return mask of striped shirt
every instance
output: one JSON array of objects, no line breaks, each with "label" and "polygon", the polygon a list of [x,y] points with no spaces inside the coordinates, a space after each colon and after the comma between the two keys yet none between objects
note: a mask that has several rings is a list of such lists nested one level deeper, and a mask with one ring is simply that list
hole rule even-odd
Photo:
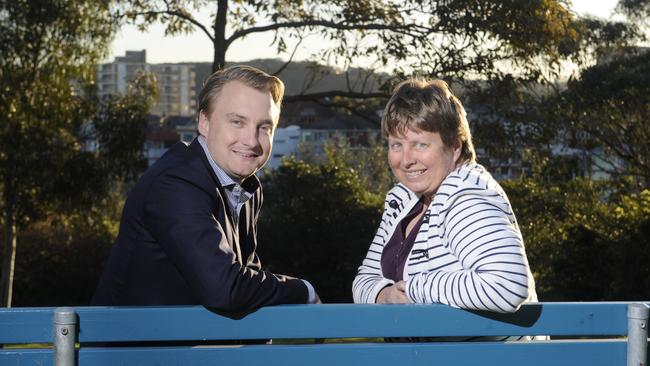
[{"label": "striped shirt", "polygon": [[[477,164],[465,164],[450,173],[441,184],[427,210],[404,268],[403,277],[406,282],[406,294],[411,303],[440,303],[459,308],[503,312],[515,312],[523,302],[536,301],[534,282],[527,260],[521,235],[509,201],[499,185],[483,167]],[[386,196],[385,208],[380,225],[353,283],[353,295],[355,303],[374,303],[379,291],[394,282],[382,276],[381,257],[384,247],[403,218],[419,200],[418,196],[403,185],[398,183]]]}]

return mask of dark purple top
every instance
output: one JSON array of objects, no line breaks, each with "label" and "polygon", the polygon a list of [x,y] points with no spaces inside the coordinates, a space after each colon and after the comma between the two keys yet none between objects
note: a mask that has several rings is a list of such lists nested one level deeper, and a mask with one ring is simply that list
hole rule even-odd
[{"label": "dark purple top", "polygon": [[384,277],[392,280],[396,282],[403,280],[403,272],[405,263],[412,248],[416,237],[425,215],[422,215],[409,234],[405,239],[404,237],[407,226],[422,209],[424,205],[421,198],[413,209],[403,218],[394,231],[393,235],[385,246],[382,253],[381,262],[382,273]]}]

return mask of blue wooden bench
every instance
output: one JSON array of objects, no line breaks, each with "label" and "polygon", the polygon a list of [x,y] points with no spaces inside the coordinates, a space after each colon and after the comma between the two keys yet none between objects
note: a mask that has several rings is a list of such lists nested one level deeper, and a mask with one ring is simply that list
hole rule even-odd
[{"label": "blue wooden bench", "polygon": [[[264,308],[252,313],[221,315],[197,306],[183,307],[122,307],[20,308],[0,309],[0,343],[5,345],[0,351],[0,365],[82,365],[344,365],[454,365],[523,365],[527,366],[572,365],[612,366],[621,365],[645,366],[647,358],[647,332],[648,306],[641,303],[542,303],[526,305],[514,314],[500,314],[459,310],[440,305],[366,305],[340,304],[280,306]],[[553,340],[522,342],[461,342],[383,343],[380,337],[470,336],[516,335],[552,335]],[[235,339],[246,340],[274,339],[274,344],[227,346],[152,345],[149,341],[218,341]],[[108,347],[95,344],[87,347],[87,342],[127,342],[146,342],[133,346]],[[314,338],[336,339],[336,341],[314,342]]]}]

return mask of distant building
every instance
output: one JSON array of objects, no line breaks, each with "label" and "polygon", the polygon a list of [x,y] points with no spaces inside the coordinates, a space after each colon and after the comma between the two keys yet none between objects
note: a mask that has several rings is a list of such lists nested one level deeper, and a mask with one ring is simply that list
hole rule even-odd
[{"label": "distant building", "polygon": [[190,143],[197,137],[198,133],[197,131],[196,120],[192,118],[191,120],[186,123],[176,125],[175,128],[180,140],[185,143]]},{"label": "distant building", "polygon": [[163,64],[147,64],[146,59],[146,50],[140,51],[126,51],[125,56],[115,58],[113,62],[103,64],[99,66],[97,77],[98,94],[101,99],[110,95],[122,94],[126,92],[129,83],[140,71],[151,72],[155,74],[159,91],[159,98],[150,111],[151,114],[162,116],[191,116],[195,114],[196,94],[196,79],[195,64],[188,63],[176,64],[167,63]]},{"label": "distant building", "polygon": [[282,159],[286,156],[295,156],[298,150],[298,146],[301,138],[301,130],[299,126],[291,125],[284,128],[279,128],[275,131],[272,154],[267,165],[270,169],[276,169],[281,165]]},{"label": "distant building", "polygon": [[195,89],[196,79],[195,68],[193,64],[151,64],[151,71],[155,73],[158,82],[159,94],[158,102],[153,107],[150,112],[162,116],[191,116],[195,114],[195,107],[196,103]]},{"label": "distant building", "polygon": [[102,64],[98,67],[97,76],[98,97],[102,98],[107,96],[126,93],[128,82],[134,78],[139,71],[150,71],[150,66],[146,62],[146,50],[140,51],[126,51],[126,56],[116,57],[113,62]]},{"label": "distant building", "polygon": [[156,162],[167,150],[171,146],[181,141],[188,144],[192,142],[197,135],[196,128],[196,121],[193,116],[173,116],[161,118],[149,124],[149,131],[145,143],[144,152],[149,166]]},{"label": "distant building", "polygon": [[380,131],[377,129],[357,130],[353,129],[304,129],[295,125],[278,128],[275,133],[272,155],[269,161],[268,165],[270,169],[276,169],[281,165],[283,157],[294,156],[299,159],[308,160],[318,160],[324,157],[325,145],[329,142],[334,142],[339,140],[343,140],[347,141],[352,149],[366,148],[371,141],[379,139]]}]

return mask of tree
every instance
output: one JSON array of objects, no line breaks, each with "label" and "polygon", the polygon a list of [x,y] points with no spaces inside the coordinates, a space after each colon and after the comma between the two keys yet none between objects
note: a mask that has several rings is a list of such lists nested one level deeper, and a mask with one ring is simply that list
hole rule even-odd
[{"label": "tree", "polygon": [[622,54],[612,53],[611,60],[603,59],[601,63],[586,69],[582,72],[579,79],[573,80],[568,84],[568,89],[559,97],[557,118],[572,122],[573,131],[584,131],[589,135],[581,143],[587,143],[595,164],[602,170],[614,176],[632,176],[639,180],[643,187],[650,187],[650,148],[648,144],[650,137],[650,126],[647,121],[650,110],[650,52],[641,50],[636,53],[633,49]]},{"label": "tree", "polygon": [[113,183],[109,194],[97,194],[90,207],[79,207],[69,212],[53,211],[43,214],[42,218],[21,230],[19,240],[20,244],[17,255],[19,259],[16,263],[13,306],[35,306],[88,305],[103,270],[105,261],[109,254],[118,230],[120,213],[124,202],[124,184]]},{"label": "tree", "polygon": [[[485,165],[508,165],[513,161],[521,163],[521,169],[530,171],[539,160],[553,161],[552,168],[545,171],[551,175],[544,178],[559,181],[589,172],[590,163],[580,156],[562,156],[552,150],[559,147],[585,149],[593,149],[599,143],[593,139],[585,141],[581,136],[586,130],[575,123],[579,114],[586,111],[572,107],[580,100],[591,99],[596,106],[605,95],[593,95],[592,87],[602,79],[591,77],[592,84],[574,93],[566,92],[567,84],[561,78],[550,83],[543,80],[523,79],[508,74],[501,78],[487,79],[463,84],[463,97],[471,114],[470,121],[481,161]],[[592,69],[600,67],[610,60],[621,55],[629,55],[636,45],[643,42],[645,38],[641,28],[631,20],[614,21],[588,17],[577,20],[580,31],[577,39],[579,52],[577,56],[578,66],[597,63],[597,66],[579,69],[580,74],[569,76],[568,89],[575,88]],[[629,69],[631,73],[642,71],[638,67]],[[611,79],[616,76],[609,75],[604,79]],[[605,110],[598,110],[595,114],[601,114]]]},{"label": "tree", "polygon": [[[53,182],[49,189],[50,193],[39,195],[38,199],[46,198],[38,209],[15,235],[22,244],[17,251],[22,259],[15,264],[16,282],[14,303],[24,306],[50,306],[63,303],[87,305],[101,273],[102,265],[107,256],[117,231],[118,222],[126,188],[146,167],[143,150],[147,126],[146,114],[156,96],[154,79],[148,74],[141,74],[129,85],[125,94],[112,96],[107,100],[100,101],[95,99],[92,92],[87,93],[88,103],[97,104],[95,115],[80,130],[73,143],[78,144],[88,139],[95,140],[98,144],[97,151],[84,151],[72,150],[61,164],[60,177],[52,176]],[[74,279],[74,286],[70,286],[70,279]]]},{"label": "tree", "polygon": [[57,201],[63,203],[77,197],[58,194],[55,189],[68,186],[68,174],[72,169],[92,176],[94,168],[88,159],[79,153],[81,147],[75,137],[75,133],[93,108],[78,95],[78,87],[92,79],[97,61],[103,56],[114,29],[107,2],[77,0],[65,1],[16,1],[2,0],[0,4],[0,83],[3,89],[0,95],[0,185],[2,189],[2,216],[4,227],[4,258],[2,268],[2,305],[9,306],[11,302],[17,231],[39,216],[51,204]]},{"label": "tree", "polygon": [[[111,1],[68,0],[14,1],[1,0],[0,5],[0,83],[3,89],[0,95],[0,178],[4,249],[2,268],[2,305],[11,306],[17,240],[18,234],[32,223],[53,215],[78,214],[102,200],[112,186],[137,174],[142,167],[142,152],[146,127],[145,115],[154,96],[150,77],[144,76],[138,79],[128,93],[104,104],[96,99],[93,85],[97,64],[106,54],[107,48],[116,28],[111,15]],[[96,138],[100,145],[99,152],[88,151],[84,146],[87,138]],[[94,136],[86,135],[94,128]]]},{"label": "tree", "polygon": [[[181,0],[124,2],[116,8],[116,16],[144,28],[156,21],[165,23],[167,35],[197,31],[208,39],[214,50],[213,71],[221,68],[227,63],[227,51],[232,44],[250,35],[271,32],[274,36],[273,46],[291,62],[299,46],[305,42],[322,45],[311,57],[317,62],[335,64],[345,71],[357,64],[361,58],[374,69],[383,69],[391,77],[399,77],[413,72],[443,78],[500,78],[514,68],[519,79],[538,80],[556,74],[561,60],[575,57],[579,50],[582,26],[567,8],[566,1],[510,0],[506,1],[472,0],[433,1],[407,0],[398,2],[369,0],[297,1],[279,0],[271,2],[260,0],[231,1],[219,0],[213,6],[204,0]],[[286,101],[323,100],[335,105],[349,106],[341,98],[363,101],[368,98],[387,98],[387,85],[381,90],[368,90],[365,81],[355,85],[349,84],[346,90],[333,90],[286,97]],[[210,24],[202,22],[199,14],[211,10]],[[280,73],[284,67],[270,72]]]},{"label": "tree", "polygon": [[530,266],[536,281],[537,291],[541,301],[597,301],[630,300],[643,298],[648,284],[648,266],[644,264],[650,259],[650,241],[647,235],[650,225],[650,191],[646,190],[636,193],[625,193],[627,187],[616,187],[614,183],[580,178],[559,183],[547,183],[537,175],[529,178],[505,181],[502,185],[512,203],[525,243]]},{"label": "tree", "polygon": [[154,74],[141,72],[136,75],[130,82],[124,95],[113,95],[102,101],[96,101],[99,107],[92,124],[92,128],[95,133],[93,137],[97,140],[100,160],[109,176],[109,180],[134,182],[148,165],[143,152],[148,126],[147,116],[149,108],[154,104],[158,97],[157,81]]},{"label": "tree", "polygon": [[639,23],[643,27],[647,28],[650,24],[648,22],[648,18],[650,15],[650,1],[646,0],[619,0],[617,6],[617,10],[621,13],[625,15],[632,20]]},{"label": "tree", "polygon": [[382,196],[392,188],[395,183],[394,179],[387,164],[387,153],[385,141],[380,135],[370,131],[366,134],[359,136],[353,141],[343,137],[331,139],[325,142],[322,155],[318,154],[313,146],[299,144],[297,155],[305,162],[311,165],[322,165],[322,164],[345,167],[352,170],[356,175],[356,179],[360,188],[371,194]]}]

